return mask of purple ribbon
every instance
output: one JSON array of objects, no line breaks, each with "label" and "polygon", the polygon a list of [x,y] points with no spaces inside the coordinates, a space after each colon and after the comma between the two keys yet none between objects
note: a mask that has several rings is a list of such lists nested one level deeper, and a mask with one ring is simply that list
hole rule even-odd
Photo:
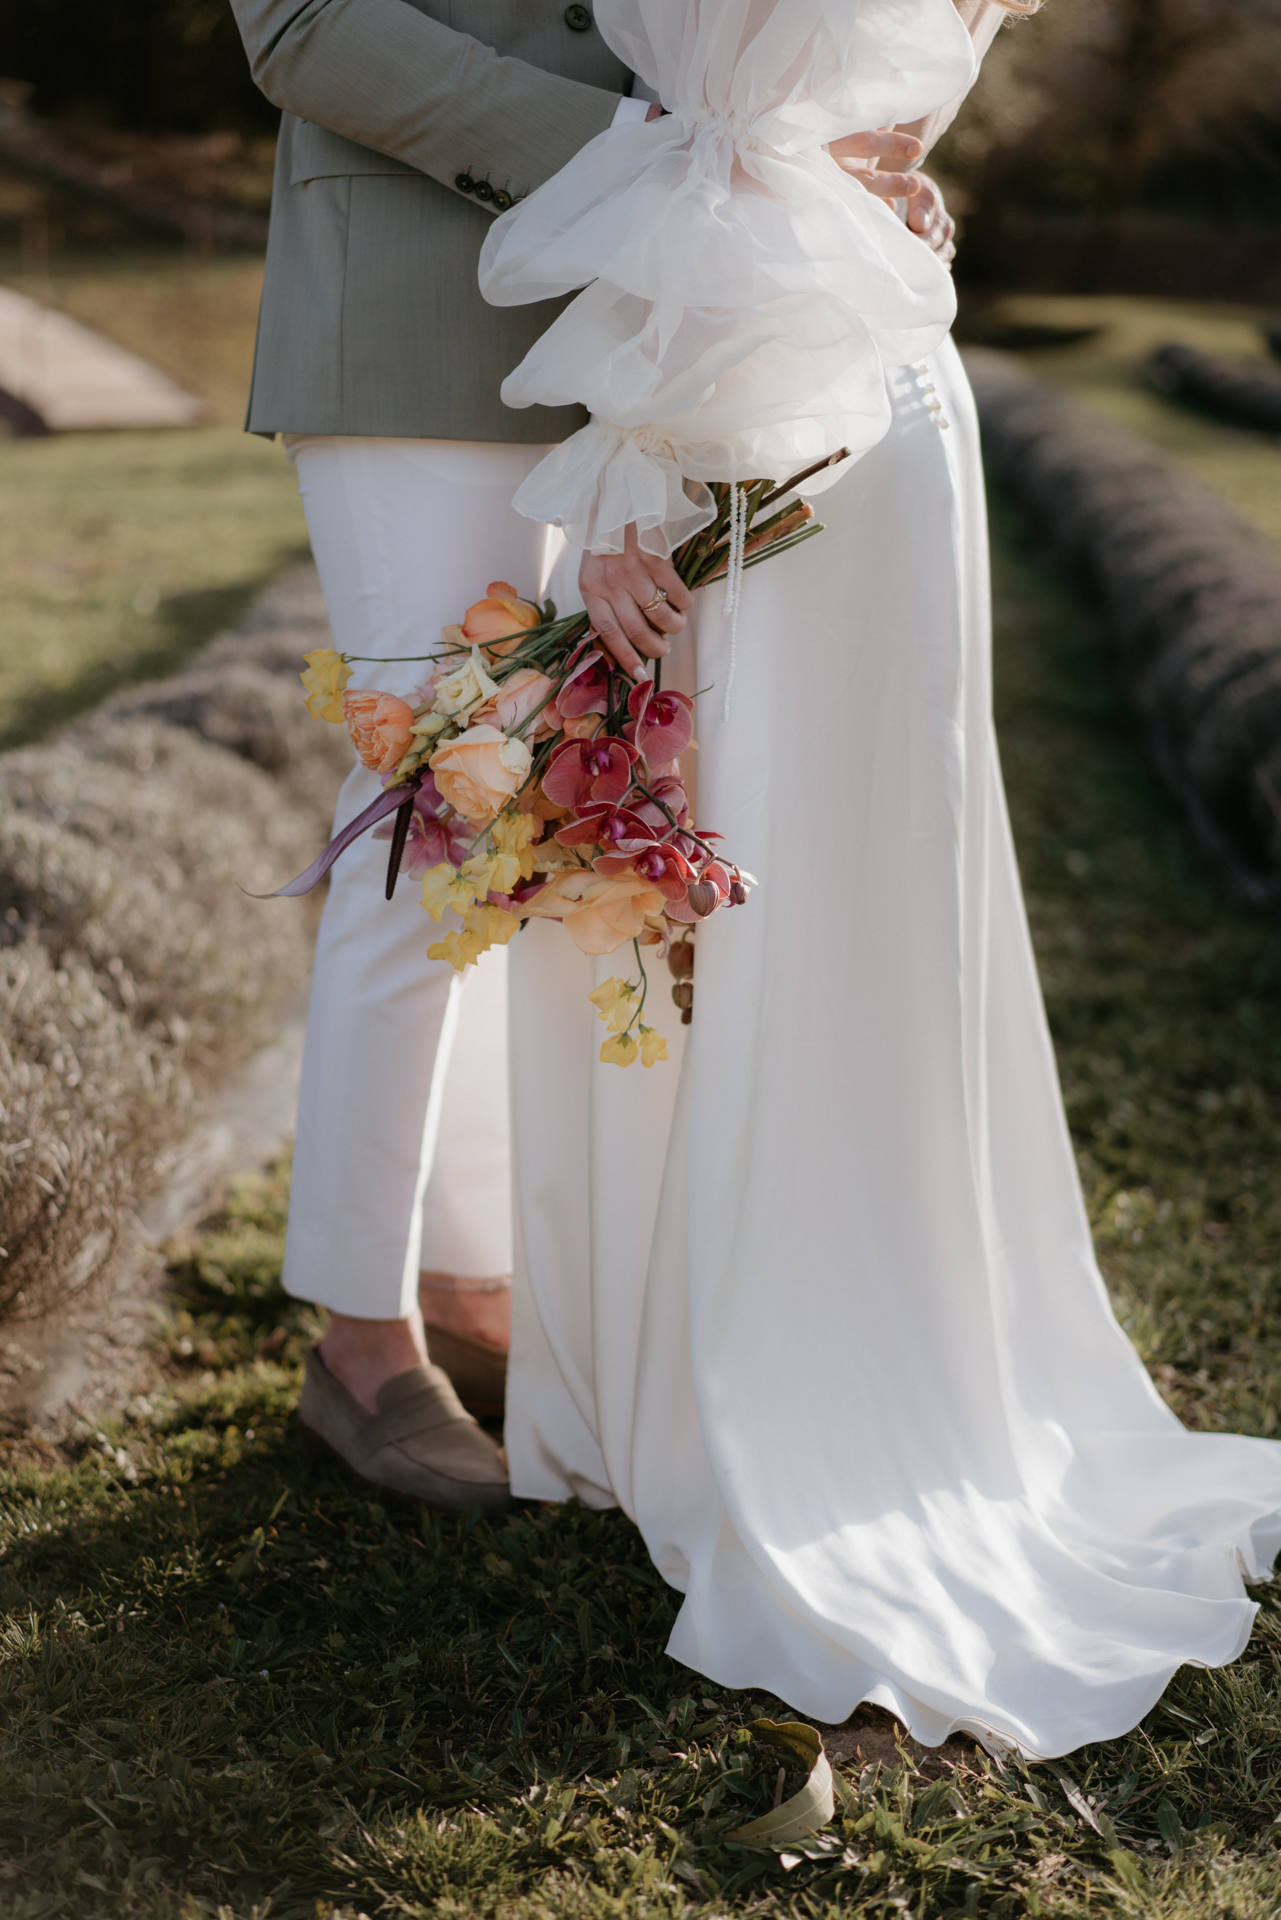
[{"label": "purple ribbon", "polygon": [[411,774],[403,784],[385,790],[331,840],[329,844],[308,869],[294,880],[262,898],[298,897],[307,893],[326,875],[340,854],[370,827],[411,800],[423,782],[420,774]]}]

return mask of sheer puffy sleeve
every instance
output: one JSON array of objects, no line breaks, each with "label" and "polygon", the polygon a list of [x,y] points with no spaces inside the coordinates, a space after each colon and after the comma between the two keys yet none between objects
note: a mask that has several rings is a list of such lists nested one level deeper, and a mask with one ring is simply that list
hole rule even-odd
[{"label": "sheer puffy sleeve", "polygon": [[955,315],[950,274],[887,206],[850,180],[823,149],[840,135],[915,120],[965,93],[976,67],[970,38],[951,0],[596,0],[595,19],[606,41],[659,96],[670,117],[612,129],[584,147],[558,175],[493,224],[481,255],[480,288],[491,303],[510,306],[582,290],[502,385],[507,405],[585,403],[594,418],[536,468],[515,498],[520,512],[563,525],[572,541],[595,551],[621,551],[626,524],[636,521],[644,549],[662,555],[712,518],[706,480],[787,475],[845,445],[857,456],[876,444],[889,423],[884,367],[919,358],[940,342]]}]

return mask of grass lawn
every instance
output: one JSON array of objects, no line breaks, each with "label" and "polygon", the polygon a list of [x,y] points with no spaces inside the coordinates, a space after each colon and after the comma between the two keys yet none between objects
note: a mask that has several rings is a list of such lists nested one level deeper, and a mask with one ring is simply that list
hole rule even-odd
[{"label": "grass lawn", "polygon": [[[1032,1915],[1251,1920],[1281,1908],[1281,1608],[1266,1601],[1249,1652],[1228,1672],[1185,1671],[1134,1735],[1029,1773],[971,1758],[945,1770],[843,1759],[838,1817],[821,1845],[781,1862],[725,1838],[769,1801],[779,1759],[748,1731],[760,1714],[789,1718],[777,1700],[711,1687],[661,1651],[675,1604],[622,1517],[526,1504],[499,1525],[430,1518],[373,1498],[296,1450],[288,1423],[312,1318],[278,1293],[284,1173],[247,1177],[194,1243],[174,1250],[164,1386],[61,1457],[13,1442],[0,1483],[0,1910],[9,1920],[75,1915],[352,1920],[360,1914],[469,1920],[640,1920],[641,1916]],[[1277,1290],[1277,1153],[1281,1128],[1281,951],[1274,926],[1224,903],[1198,873],[1173,804],[1153,778],[1090,621],[1025,561],[997,513],[998,713],[1021,858],[1093,1219],[1123,1317],[1170,1400],[1193,1424],[1281,1434],[1281,1303]],[[868,1714],[859,1723],[869,1752],[885,1730]]]},{"label": "grass lawn", "polygon": [[1259,328],[1277,317],[1271,310],[1212,303],[1101,295],[1065,296],[1009,295],[997,302],[991,316],[1010,324],[1099,329],[1095,337],[1067,346],[1041,347],[1018,354],[1031,373],[1058,386],[1119,425],[1146,438],[1219,491],[1281,544],[1281,437],[1223,422],[1149,386],[1144,367],[1155,347],[1176,340],[1225,358],[1259,360],[1281,378],[1281,363],[1269,356]]},{"label": "grass lawn", "polygon": [[60,256],[48,274],[24,275],[0,259],[3,284],[63,310],[158,364],[208,403],[209,422],[194,429],[66,434],[43,439],[0,438],[0,748],[35,737],[128,681],[171,670],[219,627],[236,617],[256,589],[285,563],[307,552],[306,533],[291,467],[280,446],[240,432],[252,358],[261,260],[237,256],[203,260],[157,251],[132,257]]}]

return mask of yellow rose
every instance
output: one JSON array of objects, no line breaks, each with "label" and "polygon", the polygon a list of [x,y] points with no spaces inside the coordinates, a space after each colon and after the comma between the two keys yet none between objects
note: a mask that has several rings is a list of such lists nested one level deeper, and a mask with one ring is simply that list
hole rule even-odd
[{"label": "yellow rose", "polygon": [[438,714],[453,717],[459,716],[497,695],[499,689],[486,673],[481,663],[479,649],[473,646],[470,658],[436,682],[433,701],[433,711]]},{"label": "yellow rose", "polygon": [[522,907],[522,913],[532,917],[558,918],[581,952],[592,955],[606,955],[639,936],[649,917],[660,919],[666,903],[662,893],[633,872],[611,877],[597,874],[590,868],[575,867],[556,874],[543,890]]},{"label": "yellow rose", "polygon": [[461,816],[477,824],[487,824],[525,783],[532,764],[532,753],[522,740],[508,739],[499,729],[478,725],[438,748],[429,761],[440,794]]},{"label": "yellow rose", "polygon": [[599,1057],[602,1063],[619,1065],[625,1067],[633,1063],[638,1054],[638,1043],[629,1031],[607,1039],[601,1046]]},{"label": "yellow rose", "polygon": [[343,655],[332,649],[322,648],[303,655],[308,668],[299,676],[307,692],[305,702],[308,711],[312,716],[342,725],[346,717],[341,696],[353,673]]}]

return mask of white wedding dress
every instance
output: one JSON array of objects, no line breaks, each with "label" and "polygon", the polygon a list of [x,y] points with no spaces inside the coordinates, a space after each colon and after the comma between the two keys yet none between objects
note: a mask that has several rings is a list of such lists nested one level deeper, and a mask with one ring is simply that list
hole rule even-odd
[{"label": "white wedding dress", "polygon": [[[817,502],[826,533],[746,576],[734,647],[717,588],[706,592],[664,675],[698,699],[697,817],[760,882],[749,903],[699,926],[694,1024],[681,1028],[663,963],[653,964],[646,1018],[665,1032],[672,1060],[649,1071],[602,1066],[591,986],[631,966],[631,951],[589,962],[554,923],[531,922],[509,948],[517,1261],[507,1440],[516,1494],[621,1507],[635,1520],[663,1577],[685,1595],[668,1650],[723,1686],[770,1689],[797,1710],[838,1722],[866,1699],[890,1708],[926,1744],[959,1730],[1045,1758],[1132,1728],[1183,1662],[1225,1663],[1242,1651],[1254,1616],[1242,1580],[1266,1578],[1281,1541],[1281,1446],[1242,1437],[1188,1434],[1162,1403],[1112,1315],[1091,1246],[1023,912],[991,721],[986,533],[976,423],[960,361],[947,341],[882,371],[883,435]],[[597,500],[633,483],[627,461],[680,459],[680,430],[597,437],[540,486],[580,512],[587,464],[597,460]],[[597,0],[603,32],[623,8],[674,8],[681,0]],[[934,0],[884,0],[896,18],[937,18]],[[881,122],[939,104],[911,94]]]}]

